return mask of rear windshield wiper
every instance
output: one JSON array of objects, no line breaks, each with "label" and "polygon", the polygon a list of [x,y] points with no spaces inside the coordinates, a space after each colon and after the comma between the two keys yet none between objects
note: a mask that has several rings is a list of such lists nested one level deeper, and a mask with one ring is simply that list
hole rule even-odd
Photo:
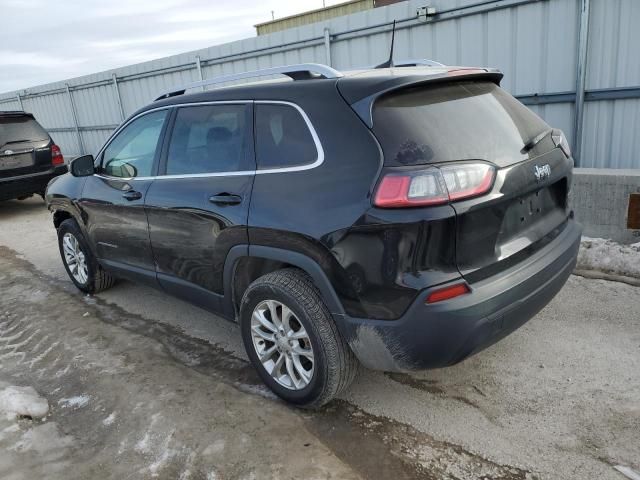
[{"label": "rear windshield wiper", "polygon": [[525,153],[529,151],[553,131],[554,130],[550,128],[538,134],[525,143],[523,148],[522,149],[522,153]]}]

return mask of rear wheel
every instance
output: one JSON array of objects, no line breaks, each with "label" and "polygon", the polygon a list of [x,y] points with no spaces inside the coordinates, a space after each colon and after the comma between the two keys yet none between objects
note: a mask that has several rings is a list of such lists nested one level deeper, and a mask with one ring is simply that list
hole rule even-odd
[{"label": "rear wheel", "polygon": [[70,278],[76,286],[82,291],[88,293],[96,293],[111,287],[115,283],[115,279],[105,271],[100,266],[89,248],[75,220],[68,219],[61,223],[58,229],[58,236],[59,248],[63,263]]},{"label": "rear wheel", "polygon": [[243,339],[247,353],[262,379],[278,396],[287,401],[304,407],[318,407],[328,402],[350,385],[357,371],[358,363],[353,353],[340,334],[316,287],[305,273],[296,269],[285,269],[262,276],[252,283],[243,296],[240,311],[240,320]]}]

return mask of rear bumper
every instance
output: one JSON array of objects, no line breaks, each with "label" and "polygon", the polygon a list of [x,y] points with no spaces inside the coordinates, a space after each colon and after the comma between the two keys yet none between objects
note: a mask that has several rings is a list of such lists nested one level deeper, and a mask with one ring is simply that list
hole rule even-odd
[{"label": "rear bumper", "polygon": [[430,291],[423,291],[401,319],[393,321],[372,320],[343,317],[337,319],[341,330],[352,349],[363,365],[376,370],[395,371],[437,368],[455,364],[500,340],[524,324],[545,306],[563,286],[575,266],[581,235],[581,227],[571,218],[556,238],[524,261],[501,273],[473,284],[471,293],[435,304],[425,305],[425,299]]},{"label": "rear bumper", "polygon": [[0,178],[0,201],[12,199],[37,193],[44,193],[50,180],[55,177],[67,173],[68,169],[66,165],[61,165],[52,168],[46,171],[32,174],[22,175],[18,177]]}]

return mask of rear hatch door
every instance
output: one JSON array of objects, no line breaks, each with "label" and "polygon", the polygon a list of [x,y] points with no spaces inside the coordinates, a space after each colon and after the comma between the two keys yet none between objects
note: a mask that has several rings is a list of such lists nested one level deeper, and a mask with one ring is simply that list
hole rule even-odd
[{"label": "rear hatch door", "polygon": [[482,196],[450,203],[456,211],[456,257],[458,269],[470,281],[476,281],[505,269],[528,255],[558,233],[567,218],[567,194],[571,178],[572,162],[552,140],[552,130],[544,121],[493,82],[459,80],[453,82],[404,88],[384,95],[373,106],[373,130],[383,149],[385,169],[407,169],[447,165],[453,162],[489,162],[496,167],[495,181],[490,192]]},{"label": "rear hatch door", "polygon": [[48,134],[31,115],[22,113],[10,114],[0,114],[0,178],[6,178],[47,171],[51,166],[51,140]]}]

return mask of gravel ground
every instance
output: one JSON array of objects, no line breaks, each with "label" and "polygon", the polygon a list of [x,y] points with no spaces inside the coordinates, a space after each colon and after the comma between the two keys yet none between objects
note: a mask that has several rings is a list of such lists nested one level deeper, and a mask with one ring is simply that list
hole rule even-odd
[{"label": "gravel ground", "polygon": [[[299,412],[268,396],[247,364],[236,326],[157,291],[125,282],[95,297],[84,297],[75,291],[62,267],[49,214],[38,198],[20,202],[0,203],[0,248],[0,382],[34,387],[53,407],[45,422],[26,419],[0,421],[0,478],[32,478],[53,464],[69,478],[69,466],[94,478],[122,478],[122,465],[139,476],[202,478],[215,471],[223,478],[296,478],[306,464],[305,478],[452,478],[623,479],[611,466],[622,464],[640,470],[640,290],[622,283],[573,277],[552,303],[524,327],[491,348],[454,367],[408,375],[363,371],[346,397],[315,413]],[[64,445],[56,453],[30,457],[24,437],[34,430],[52,424],[44,432]],[[43,356],[33,368],[25,368],[58,341],[59,356]]]}]

